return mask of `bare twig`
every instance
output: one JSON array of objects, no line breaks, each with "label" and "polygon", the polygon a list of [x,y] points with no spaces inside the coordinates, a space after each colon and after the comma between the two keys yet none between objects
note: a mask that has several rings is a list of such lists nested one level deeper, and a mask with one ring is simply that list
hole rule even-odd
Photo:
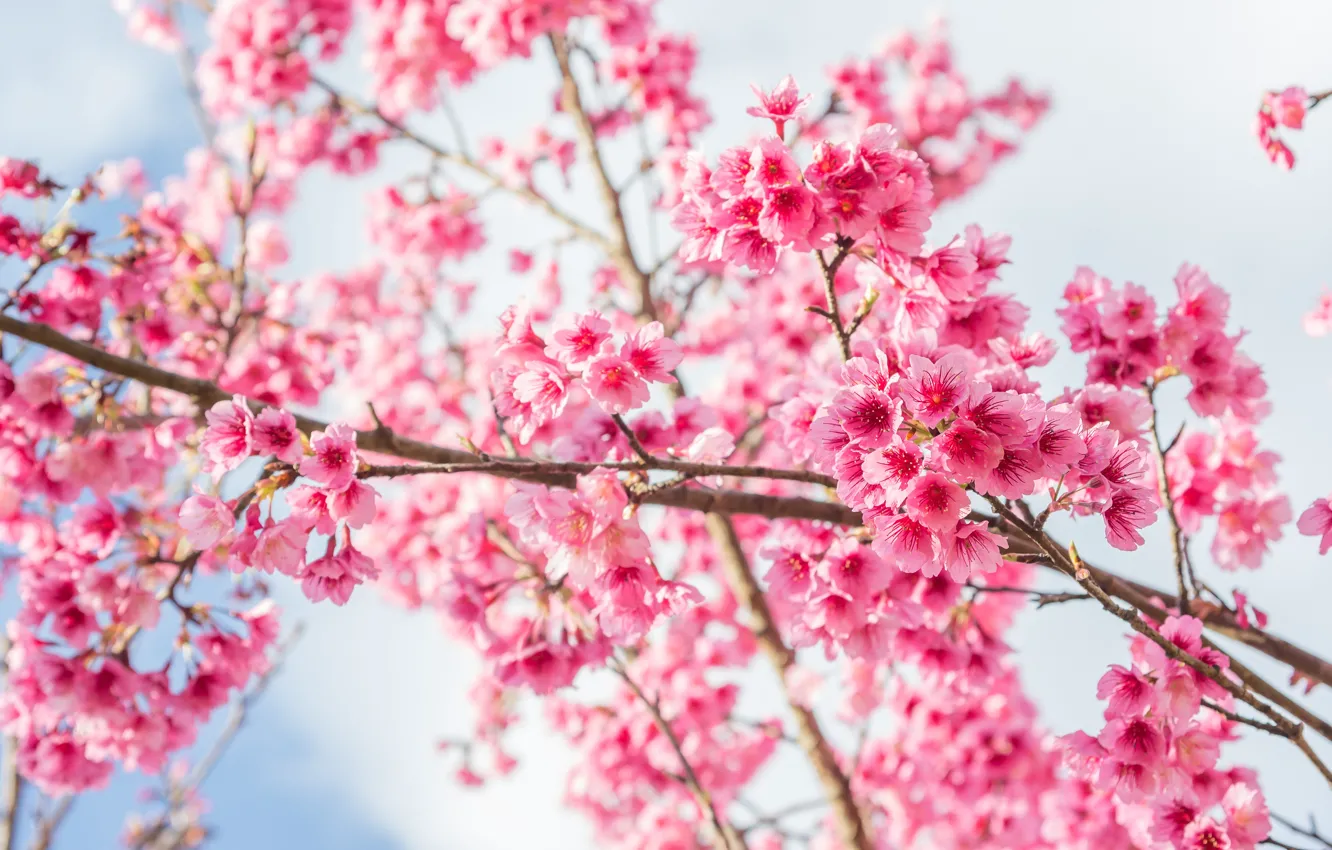
[{"label": "bare twig", "polygon": [[1183,531],[1179,522],[1170,488],[1167,472],[1167,456],[1168,448],[1164,447],[1159,431],[1157,406],[1155,396],[1156,384],[1149,384],[1146,390],[1146,395],[1150,408],[1150,426],[1149,430],[1156,467],[1159,497],[1169,523],[1174,567],[1177,580],[1179,606],[1184,613],[1192,611],[1189,603],[1190,595],[1185,572],[1185,543]]},{"label": "bare twig", "polygon": [[658,701],[647,696],[618,659],[612,659],[610,666],[648,710],[658,728],[670,743],[681,764],[684,782],[700,807],[709,818],[715,844],[719,850],[746,850],[747,845],[743,835],[721,816],[683,751],[681,743],[670,723],[662,714]]},{"label": "bare twig", "polygon": [[813,712],[790,693],[785,674],[795,662],[795,653],[785,645],[732,524],[726,516],[713,513],[705,517],[710,533],[719,546],[723,576],[738,602],[751,613],[755,637],[777,673],[796,721],[797,739],[813,767],[833,809],[834,819],[843,845],[854,850],[869,850],[874,846],[862,814],[853,796],[849,778],[843,771]]},{"label": "bare twig", "polygon": [[596,128],[585,109],[579,85],[571,66],[568,43],[563,33],[551,32],[549,41],[561,74],[563,105],[574,121],[579,144],[592,169],[604,207],[611,221],[611,233],[608,253],[628,285],[638,293],[641,314],[649,320],[656,320],[657,314],[651,291],[651,276],[640,269],[635,258],[619,196],[603,160],[597,140]]}]

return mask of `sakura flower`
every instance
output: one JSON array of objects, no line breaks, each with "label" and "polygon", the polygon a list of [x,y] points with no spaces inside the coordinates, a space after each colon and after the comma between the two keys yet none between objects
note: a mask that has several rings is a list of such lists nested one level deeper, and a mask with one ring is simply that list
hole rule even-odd
[{"label": "sakura flower", "polygon": [[312,436],[311,443],[312,455],[301,462],[299,469],[301,475],[322,484],[330,490],[341,490],[348,486],[354,478],[358,461],[356,446],[356,432],[344,423],[334,423],[325,431],[316,431]]},{"label": "sakura flower", "polygon": [[800,97],[798,88],[793,78],[788,75],[782,79],[774,89],[766,93],[756,85],[750,85],[760,102],[760,106],[747,108],[747,114],[755,117],[771,119],[774,123],[776,134],[780,139],[784,134],[784,127],[786,122],[793,119],[809,102],[811,96]]},{"label": "sakura flower", "polygon": [[229,537],[235,528],[236,520],[231,509],[218,498],[197,492],[182,503],[179,514],[180,523],[191,546],[195,549],[201,551],[214,547]]},{"label": "sakura flower", "polygon": [[1321,498],[1314,501],[1312,505],[1301,514],[1297,522],[1297,529],[1302,535],[1320,537],[1319,553],[1326,554],[1332,547],[1332,509],[1327,498]]},{"label": "sakura flower", "polygon": [[907,514],[935,532],[951,531],[970,508],[966,493],[958,486],[939,473],[927,472],[915,480],[907,492],[903,505]]},{"label": "sakura flower", "polygon": [[235,469],[253,453],[253,443],[252,430],[254,418],[244,397],[236,395],[232,400],[216,402],[205,414],[207,425],[200,444],[201,449],[215,472],[227,472]]},{"label": "sakura flower", "polygon": [[678,344],[664,335],[664,328],[660,322],[653,321],[641,326],[628,336],[621,348],[620,355],[644,380],[652,382],[672,383],[676,380],[671,373],[681,362],[683,354]]},{"label": "sakura flower", "polygon": [[584,379],[589,393],[606,413],[617,414],[628,413],[645,403],[649,397],[648,385],[628,361],[617,355],[605,355],[596,358],[588,364]]},{"label": "sakura flower", "polygon": [[254,453],[261,455],[273,455],[276,459],[295,465],[301,461],[304,451],[294,417],[288,411],[268,406],[256,416],[251,426]]},{"label": "sakura flower", "polygon": [[550,334],[550,341],[545,348],[545,354],[572,368],[582,367],[599,354],[604,344],[610,340],[610,324],[597,310],[582,314],[564,316],[556,324]]}]

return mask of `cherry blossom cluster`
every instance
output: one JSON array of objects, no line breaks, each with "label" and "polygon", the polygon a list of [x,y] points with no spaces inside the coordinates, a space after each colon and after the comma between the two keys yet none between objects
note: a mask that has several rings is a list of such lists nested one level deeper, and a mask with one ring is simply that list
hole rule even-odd
[{"label": "cherry blossom cluster", "polygon": [[661,322],[652,322],[626,333],[611,333],[611,323],[596,311],[562,317],[549,331],[549,343],[535,332],[528,317],[510,313],[505,340],[499,352],[500,361],[514,364],[502,366],[492,375],[497,411],[517,426],[522,443],[528,442],[537,429],[561,415],[573,394],[586,393],[606,414],[621,415],[638,409],[649,400],[651,383],[674,383],[672,372],[684,357],[679,345],[665,336]]},{"label": "cherry blossom cluster", "polygon": [[[698,160],[693,161],[683,183],[684,199],[674,212],[673,222],[687,237],[679,255],[687,262],[722,262],[764,273],[773,271],[783,251],[803,252],[835,244],[849,245],[867,236],[883,257],[904,255],[913,258],[922,248],[932,206],[932,189],[924,164],[915,154],[896,145],[896,131],[882,123],[866,129],[855,144],[822,143],[815,149],[813,161],[802,169],[781,137],[767,137],[752,148],[740,147],[725,150],[715,170]],[[802,105],[792,94],[779,94],[766,99],[764,115],[781,127]]]},{"label": "cherry blossom cluster", "polygon": [[[1127,826],[1139,847],[1161,842],[1186,850],[1213,848],[1251,850],[1271,833],[1268,809],[1253,771],[1240,767],[1222,769],[1217,765],[1222,745],[1235,739],[1237,724],[1209,705],[1224,711],[1233,708],[1233,697],[1213,679],[1169,655],[1161,646],[1140,635],[1132,640],[1132,666],[1113,665],[1098,683],[1098,696],[1107,701],[1104,727],[1096,737],[1080,732],[1064,737],[1065,759],[1071,769],[1113,796],[1119,821]],[[1159,634],[1178,650],[1225,672],[1229,658],[1203,644],[1201,621],[1191,616],[1172,616],[1159,626]]]},{"label": "cherry blossom cluster", "polygon": [[1003,88],[987,93],[975,92],[955,64],[945,25],[938,23],[922,36],[905,31],[891,38],[871,55],[834,64],[828,72],[836,99],[829,115],[809,129],[820,136],[840,111],[848,112],[853,126],[866,127],[876,123],[888,123],[899,130],[907,147],[918,152],[928,165],[936,196],[943,201],[958,197],[982,181],[993,166],[1017,151],[1019,135],[1030,130],[1050,108],[1049,95],[1029,90],[1016,80],[1009,80]]},{"label": "cherry blossom cluster", "polygon": [[1292,86],[1280,91],[1266,92],[1255,119],[1254,132],[1271,162],[1286,170],[1293,168],[1295,160],[1293,152],[1274,132],[1279,127],[1296,130],[1302,129],[1310,99],[1305,89],[1299,86]]},{"label": "cherry blossom cluster", "polygon": [[[218,479],[254,456],[270,457],[286,468],[275,475],[274,488],[284,487],[290,514],[282,519],[275,517],[270,491],[266,517],[257,498],[244,509],[242,530],[236,535],[236,510],[218,497],[196,492],[181,505],[180,523],[190,544],[201,552],[226,544],[228,566],[237,573],[252,568],[267,574],[280,573],[300,580],[303,593],[313,601],[329,600],[338,605],[346,604],[356,586],[379,575],[372,561],[351,545],[350,532],[374,520],[378,493],[356,477],[360,463],[354,430],[339,422],[311,435],[307,445],[291,413],[268,406],[255,415],[243,396],[215,404],[206,414],[208,425],[199,444],[211,473]],[[307,562],[306,553],[312,532],[327,537],[326,553]],[[292,486],[297,476],[313,483]]]},{"label": "cherry blossom cluster", "polygon": [[1282,529],[1292,518],[1289,499],[1277,490],[1276,462],[1280,459],[1273,451],[1261,449],[1252,427],[1230,418],[1223,418],[1217,435],[1186,429],[1168,458],[1166,469],[1176,513],[1181,529],[1190,536],[1199,533],[1204,518],[1214,516],[1217,520],[1211,551],[1217,565],[1228,570],[1259,567],[1270,545],[1282,536]]},{"label": "cherry blossom cluster", "polygon": [[1120,288],[1086,268],[1080,268],[1063,293],[1066,306],[1058,311],[1074,352],[1089,352],[1088,380],[1124,386],[1139,385],[1151,379],[1159,383],[1174,374],[1183,374],[1192,382],[1188,402],[1196,415],[1217,417],[1226,412],[1243,422],[1257,423],[1269,410],[1264,398],[1267,387],[1261,368],[1237,348],[1243,334],[1228,335],[1225,330],[1230,304],[1229,296],[1198,267],[1183,265],[1174,280],[1178,301],[1160,318],[1155,301],[1143,287],[1129,283]]},{"label": "cherry blossom cluster", "polygon": [[[1230,659],[1202,644],[1200,620],[1174,616],[1159,628],[1174,652],[1137,637],[1131,665],[1105,674],[1106,724],[1098,735],[1050,736],[1025,695],[1009,640],[1026,605],[1097,597],[1036,590],[1038,580],[1094,581],[1045,520],[1067,511],[1123,551],[1137,550],[1154,521],[1191,537],[1216,516],[1212,558],[1222,569],[1257,567],[1291,513],[1253,429],[1268,409],[1262,375],[1227,329],[1229,298],[1193,266],[1176,276],[1177,303],[1161,316],[1147,291],[1079,270],[1060,313],[1073,351],[1090,355],[1087,381],[1064,389],[1040,385],[1057,344],[1027,327],[1032,310],[1000,285],[1011,239],[973,224],[956,234],[928,232],[1039,121],[1050,100],[1017,82],[983,93],[967,83],[940,28],[833,65],[824,98],[786,79],[755,94],[763,133],[706,161],[696,149],[710,109],[695,89],[698,42],[658,28],[651,0],[224,0],[203,5],[116,0],[137,38],[193,56],[207,138],[173,176],[150,175],[132,159],[108,163],[68,190],[23,159],[0,159],[0,252],[9,258],[0,369],[0,559],[18,586],[0,728],[18,739],[21,773],[52,795],[102,785],[118,769],[164,772],[215,709],[268,674],[280,626],[267,583],[281,573],[313,601],[343,605],[370,592],[429,613],[481,660],[469,729],[440,746],[469,787],[508,775],[519,762],[509,736],[536,702],[576,756],[565,797],[607,847],[837,847],[1056,848],[1255,847],[1271,826],[1253,773],[1217,767],[1220,746],[1239,734],[1230,693],[1182,659],[1227,670]],[[375,256],[359,266],[304,273],[286,222],[314,172],[371,179],[363,213]],[[450,95],[507,63],[517,74],[544,68],[542,112],[505,138],[473,133]],[[786,751],[814,765],[820,793],[804,834],[751,800]],[[486,288],[465,278],[490,252],[507,261],[498,320],[473,315]],[[1160,446],[1161,386],[1187,385],[1194,422]],[[366,99],[339,90],[327,64],[355,47],[370,76]],[[1222,617],[1260,648],[1267,618],[1236,590],[1235,609],[1198,615]],[[495,197],[525,205],[559,231],[547,242],[491,205]],[[1320,499],[1298,525],[1332,545],[1332,507]],[[388,144],[416,155],[399,178],[372,172]],[[300,414],[331,401],[362,414],[324,426]],[[1270,128],[1300,124],[1294,98],[1269,102]],[[780,705],[752,686],[754,665],[771,665]],[[586,214],[577,190],[594,182],[602,210]],[[182,818],[197,824],[197,796],[182,788]]]}]

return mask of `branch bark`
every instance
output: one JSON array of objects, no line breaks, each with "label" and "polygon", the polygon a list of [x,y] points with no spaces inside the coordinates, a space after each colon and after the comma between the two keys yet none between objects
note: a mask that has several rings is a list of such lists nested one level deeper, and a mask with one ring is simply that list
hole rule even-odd
[{"label": "branch bark", "polygon": [[795,661],[795,653],[785,645],[730,519],[722,514],[708,513],[705,524],[719,547],[723,573],[736,598],[751,614],[756,639],[775,670],[795,718],[798,742],[813,767],[831,805],[843,846],[857,850],[871,850],[873,846],[864,818],[854,799],[849,778],[842,770],[813,712],[799,703],[789,691],[785,674]]}]

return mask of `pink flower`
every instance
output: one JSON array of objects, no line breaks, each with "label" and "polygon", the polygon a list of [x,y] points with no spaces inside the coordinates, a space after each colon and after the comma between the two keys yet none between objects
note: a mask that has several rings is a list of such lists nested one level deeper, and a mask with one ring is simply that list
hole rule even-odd
[{"label": "pink flower", "polygon": [[1326,554],[1332,547],[1332,506],[1327,498],[1321,498],[1314,501],[1312,505],[1301,514],[1297,522],[1297,530],[1303,535],[1320,537],[1319,554]]},{"label": "pink flower", "polygon": [[993,573],[1000,566],[1002,559],[1000,550],[1008,545],[1006,538],[989,531],[987,523],[963,522],[942,535],[941,542],[946,569],[953,580],[962,583],[975,576]]},{"label": "pink flower", "polygon": [[898,436],[885,448],[878,449],[865,456],[862,462],[862,472],[867,483],[883,487],[889,504],[896,505],[904,498],[909,487],[923,468],[924,458],[922,450],[918,444]]},{"label": "pink flower", "polygon": [[354,478],[358,462],[356,446],[356,432],[349,426],[343,423],[334,423],[325,431],[316,431],[311,438],[312,455],[301,462],[299,469],[301,475],[322,484],[330,490],[339,490],[348,486]]},{"label": "pink flower", "polygon": [[1096,694],[1099,699],[1108,699],[1107,713],[1120,716],[1141,714],[1152,705],[1154,698],[1154,690],[1151,682],[1139,673],[1119,665],[1111,665],[1110,669],[1099,680]]},{"label": "pink flower", "polygon": [[545,354],[558,360],[571,368],[581,367],[600,354],[604,344],[610,340],[610,323],[596,310],[584,314],[563,316],[555,325],[550,334],[550,341],[545,348]]},{"label": "pink flower", "polygon": [[1267,804],[1262,793],[1254,786],[1244,783],[1236,783],[1226,791],[1221,804],[1226,816],[1228,831],[1234,850],[1250,850],[1270,835],[1272,825]]},{"label": "pink flower", "polygon": [[327,501],[329,514],[333,520],[346,521],[349,528],[361,528],[375,518],[378,495],[374,488],[356,479],[352,479],[345,488],[330,493]]},{"label": "pink flower", "polygon": [[555,419],[563,412],[569,396],[569,376],[553,364],[542,361],[527,361],[526,370],[514,376],[512,387],[513,399],[528,407],[533,421],[544,423]]},{"label": "pink flower", "polygon": [[236,519],[231,509],[218,498],[197,492],[182,503],[179,513],[179,521],[187,539],[193,548],[200,551],[210,549],[231,536],[236,524]]},{"label": "pink flower", "polygon": [[1126,487],[1116,491],[1102,512],[1108,542],[1117,549],[1131,551],[1144,544],[1144,539],[1139,532],[1141,528],[1151,525],[1157,520],[1154,494],[1142,487]]},{"label": "pink flower", "polygon": [[1210,818],[1201,818],[1196,820],[1185,829],[1179,850],[1232,850],[1233,846],[1229,836],[1226,830]]},{"label": "pink flower", "polygon": [[806,106],[812,96],[800,97],[798,88],[793,78],[788,75],[782,79],[771,92],[765,93],[756,85],[750,85],[760,102],[760,106],[747,108],[747,114],[755,117],[771,119],[774,123],[776,133],[779,138],[783,136],[785,122],[792,119]]},{"label": "pink flower", "polygon": [[1264,98],[1264,103],[1276,124],[1292,129],[1302,129],[1303,121],[1306,114],[1309,97],[1304,87],[1292,86],[1278,92],[1268,92]]},{"label": "pink flower", "polygon": [[346,604],[356,586],[379,575],[372,561],[348,543],[343,549],[335,554],[324,556],[308,564],[300,575],[302,590],[310,600],[316,602],[327,600],[338,606]]},{"label": "pink flower", "polygon": [[617,414],[628,413],[645,403],[650,395],[648,385],[628,361],[617,355],[603,355],[591,361],[583,377],[589,393],[606,413]]},{"label": "pink flower", "polygon": [[906,495],[903,505],[907,514],[934,531],[938,532],[951,531],[968,511],[969,503],[965,492],[958,486],[937,472],[927,472],[913,482]]},{"label": "pink flower", "polygon": [[253,451],[260,455],[273,455],[279,460],[295,465],[301,461],[304,451],[297,426],[293,415],[285,410],[267,406],[256,416],[251,427],[253,440]]},{"label": "pink flower", "polygon": [[1314,337],[1326,336],[1332,329],[1332,292],[1326,291],[1320,295],[1317,306],[1303,317],[1303,326],[1307,334]]},{"label": "pink flower", "polygon": [[676,379],[671,373],[683,360],[683,352],[678,344],[664,335],[664,326],[659,322],[654,321],[641,326],[628,336],[620,350],[620,356],[647,382],[674,383]]},{"label": "pink flower", "polygon": [[903,396],[908,410],[915,418],[928,427],[934,427],[967,399],[971,377],[964,358],[959,354],[948,354],[936,361],[917,355],[911,355],[903,390]]},{"label": "pink flower", "polygon": [[204,414],[207,424],[200,445],[214,472],[228,472],[236,468],[253,453],[252,430],[254,418],[244,397],[239,395],[228,401],[217,402]]},{"label": "pink flower", "polygon": [[288,519],[270,525],[261,531],[250,557],[251,566],[267,573],[276,572],[292,576],[298,575],[304,559],[307,541],[307,535],[295,520]]}]

